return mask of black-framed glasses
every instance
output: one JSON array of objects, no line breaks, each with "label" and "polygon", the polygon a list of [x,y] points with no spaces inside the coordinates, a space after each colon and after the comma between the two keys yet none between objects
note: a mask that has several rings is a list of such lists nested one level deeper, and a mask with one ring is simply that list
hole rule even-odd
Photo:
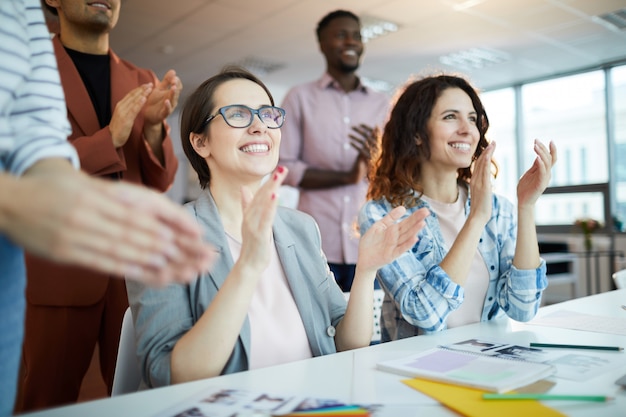
[{"label": "black-framed glasses", "polygon": [[262,106],[257,109],[253,109],[245,105],[236,104],[221,107],[216,114],[208,116],[203,125],[203,129],[216,117],[221,114],[227,124],[234,128],[244,128],[249,127],[252,123],[255,115],[258,115],[259,119],[269,128],[274,129],[279,128],[283,125],[285,118],[285,110],[279,107],[273,106]]}]

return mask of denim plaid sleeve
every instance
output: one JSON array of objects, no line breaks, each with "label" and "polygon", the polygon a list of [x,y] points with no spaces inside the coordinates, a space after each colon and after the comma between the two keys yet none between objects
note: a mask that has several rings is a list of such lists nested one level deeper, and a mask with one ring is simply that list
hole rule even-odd
[{"label": "denim plaid sleeve", "polygon": [[[426,220],[426,227],[420,232],[417,244],[393,262],[380,269],[377,277],[390,299],[384,303],[381,323],[383,341],[437,332],[445,329],[447,316],[461,305],[464,299],[464,289],[452,281],[439,266],[446,253],[433,237],[440,232],[438,220],[432,214]],[[512,266],[517,231],[514,206],[502,198],[494,196],[493,214],[483,233],[479,249],[487,265],[490,281],[484,306],[481,321],[487,321],[504,313],[516,320],[527,321],[534,316],[539,306],[542,291],[547,285],[544,261],[536,270],[519,270]],[[360,212],[359,223],[362,234],[392,209],[387,200],[368,201]],[[407,216],[422,207],[422,203],[407,211]],[[468,203],[466,212],[470,212]]]}]

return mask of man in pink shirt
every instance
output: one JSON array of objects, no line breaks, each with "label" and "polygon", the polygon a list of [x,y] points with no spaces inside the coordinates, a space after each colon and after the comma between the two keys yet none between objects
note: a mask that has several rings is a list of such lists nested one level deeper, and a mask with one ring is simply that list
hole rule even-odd
[{"label": "man in pink shirt", "polygon": [[320,227],[323,248],[336,279],[343,291],[350,291],[357,257],[358,241],[355,225],[358,212],[366,197],[370,144],[375,141],[377,128],[381,128],[387,116],[390,97],[364,86],[356,74],[364,48],[361,37],[360,19],[350,11],[338,10],[324,16],[317,26],[317,35],[320,47],[327,64],[326,73],[318,80],[294,87],[288,92],[282,105],[288,115],[282,129],[282,140],[280,152],[280,163],[290,168],[285,184],[299,188],[300,194],[298,208],[312,215]]}]

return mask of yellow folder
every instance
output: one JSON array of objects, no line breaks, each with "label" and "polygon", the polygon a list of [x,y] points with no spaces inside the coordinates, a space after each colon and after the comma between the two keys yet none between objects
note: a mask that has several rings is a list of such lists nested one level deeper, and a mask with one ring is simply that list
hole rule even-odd
[{"label": "yellow folder", "polygon": [[470,417],[526,417],[530,416],[553,417],[565,417],[565,415],[558,411],[546,406],[535,400],[525,400],[513,401],[483,400],[481,395],[487,391],[415,378],[401,381],[409,386],[435,399],[449,408],[454,410],[462,415]]}]

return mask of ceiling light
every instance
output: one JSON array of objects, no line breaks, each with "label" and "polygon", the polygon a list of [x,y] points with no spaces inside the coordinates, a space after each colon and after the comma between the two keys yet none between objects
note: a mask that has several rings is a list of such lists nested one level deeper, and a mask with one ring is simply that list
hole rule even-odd
[{"label": "ceiling light", "polygon": [[389,93],[393,91],[395,87],[394,85],[386,81],[378,79],[374,79],[365,77],[359,77],[362,84],[368,87],[378,91]]},{"label": "ceiling light", "polygon": [[593,17],[592,19],[597,23],[599,23],[608,28],[612,30],[626,30],[626,9],[622,9],[613,12]]},{"label": "ceiling light", "polygon": [[388,21],[375,17],[367,15],[359,16],[361,23],[361,31],[362,41],[365,43],[376,38],[398,31],[399,26],[395,23]]},{"label": "ceiling light", "polygon": [[446,3],[452,7],[454,11],[461,11],[475,6],[485,1],[483,0],[447,0],[443,2]]},{"label": "ceiling light", "polygon": [[259,77],[265,76],[286,66],[282,63],[272,62],[259,58],[255,57],[246,57],[241,60],[232,64],[238,66],[242,67]]},{"label": "ceiling light", "polygon": [[164,54],[165,55],[171,55],[175,50],[174,46],[172,45],[161,45],[158,49],[160,53]]},{"label": "ceiling light", "polygon": [[508,53],[488,48],[473,48],[461,51],[442,56],[439,59],[440,63],[465,70],[470,69],[478,69],[509,61],[511,58]]}]

